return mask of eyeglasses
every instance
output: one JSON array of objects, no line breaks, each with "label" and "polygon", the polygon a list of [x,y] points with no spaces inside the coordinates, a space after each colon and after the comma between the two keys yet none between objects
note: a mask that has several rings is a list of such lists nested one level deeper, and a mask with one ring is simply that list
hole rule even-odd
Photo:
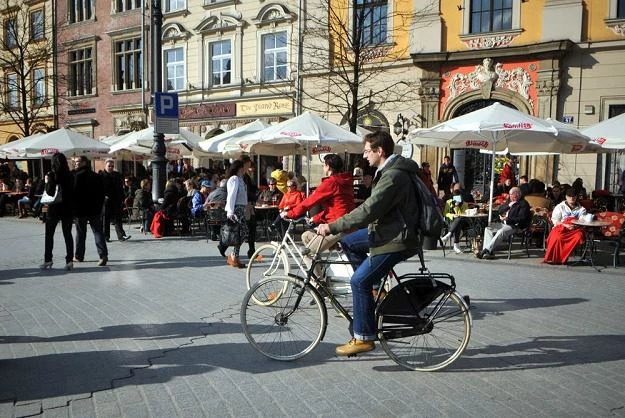
[{"label": "eyeglasses", "polygon": [[363,155],[367,155],[373,151],[373,149],[364,149],[363,151]]}]

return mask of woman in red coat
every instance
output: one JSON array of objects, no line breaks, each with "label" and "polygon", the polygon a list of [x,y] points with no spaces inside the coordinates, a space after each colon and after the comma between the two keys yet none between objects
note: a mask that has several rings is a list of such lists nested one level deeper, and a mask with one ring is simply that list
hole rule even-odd
[{"label": "woman in red coat", "polygon": [[[314,224],[330,223],[353,210],[355,206],[353,186],[353,178],[351,174],[343,172],[343,162],[340,156],[333,154],[324,156],[324,173],[327,175],[311,195],[298,205],[288,211],[282,212],[281,216],[293,219],[300,217],[317,205],[322,208],[313,218]],[[302,240],[306,246],[311,249],[310,258],[314,257],[317,252],[321,252],[328,249],[342,238],[343,234],[321,236],[312,231],[305,231],[302,235]]]},{"label": "woman in red coat", "polygon": [[295,207],[304,200],[303,193],[297,190],[297,183],[293,180],[288,180],[286,184],[288,190],[283,195],[281,200],[278,206],[280,210],[288,210]]},{"label": "woman in red coat", "polygon": [[552,222],[554,226],[548,236],[546,244],[547,245],[544,258],[544,262],[552,264],[565,264],[571,254],[577,246],[584,243],[584,235],[582,230],[575,226],[572,222],[586,214],[586,209],[577,202],[577,193],[574,189],[570,188],[566,192],[566,200],[557,205],[552,212]]}]

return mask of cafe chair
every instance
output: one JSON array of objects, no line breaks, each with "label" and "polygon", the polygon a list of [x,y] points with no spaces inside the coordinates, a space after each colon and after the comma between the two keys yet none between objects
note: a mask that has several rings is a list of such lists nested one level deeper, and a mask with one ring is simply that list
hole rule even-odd
[{"label": "cafe chair", "polygon": [[524,248],[528,258],[530,257],[529,248],[530,243],[532,238],[531,226],[523,229],[515,229],[514,233],[508,238],[508,260],[510,260],[512,251],[512,245],[515,240],[519,241],[522,247]]},{"label": "cafe chair", "polygon": [[602,212],[597,214],[597,219],[600,220],[611,222],[611,225],[604,228],[602,228],[601,234],[596,234],[593,241],[595,248],[602,247],[607,247],[611,249],[611,253],[613,260],[613,267],[615,268],[620,265],[619,260],[620,253],[623,248],[625,248],[625,214],[617,212]]}]

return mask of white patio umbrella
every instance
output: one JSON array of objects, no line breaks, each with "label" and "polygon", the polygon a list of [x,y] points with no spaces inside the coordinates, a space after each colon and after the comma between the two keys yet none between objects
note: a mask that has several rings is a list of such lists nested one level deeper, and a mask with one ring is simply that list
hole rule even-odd
[{"label": "white patio umbrella", "polygon": [[[430,128],[413,130],[408,135],[407,140],[414,144],[454,148],[466,148],[489,149],[494,153],[507,149],[512,153],[532,152],[549,153],[578,153],[599,148],[590,143],[590,138],[572,129],[560,129],[550,122],[521,112],[498,103],[489,106],[444,122]],[[492,202],[494,186],[494,157],[491,166],[490,198],[489,221],[492,216]]]},{"label": "white patio umbrella", "polygon": [[[179,134],[165,134],[166,157],[170,159],[179,158],[189,155],[191,155],[195,152],[202,152],[198,142],[202,141],[200,136],[186,129],[182,128]],[[154,140],[154,127],[149,127],[140,131],[134,131],[127,134],[112,144],[110,148],[111,155],[121,150],[127,150],[142,155],[150,155],[152,152],[152,148]]]},{"label": "white patio umbrella", "polygon": [[593,143],[595,143],[606,149],[625,149],[625,113],[624,113],[593,125],[581,130],[582,133],[590,137]]},{"label": "white patio umbrella", "polygon": [[362,153],[362,137],[347,130],[307,111],[298,116],[275,125],[270,126],[253,134],[248,135],[236,141],[242,151],[266,155],[314,154],[319,153]]},{"label": "white patio umbrella", "polygon": [[216,154],[241,153],[242,151],[236,141],[250,134],[252,134],[267,128],[269,125],[258,119],[253,122],[247,124],[230,130],[198,143],[201,149],[210,154]]},{"label": "white patio umbrella", "polygon": [[64,153],[67,157],[80,156],[97,157],[106,156],[110,147],[106,144],[81,134],[67,129],[63,128],[44,134],[35,134],[16,141],[5,144],[0,148],[0,153],[3,153],[10,158],[44,158],[58,152]]}]

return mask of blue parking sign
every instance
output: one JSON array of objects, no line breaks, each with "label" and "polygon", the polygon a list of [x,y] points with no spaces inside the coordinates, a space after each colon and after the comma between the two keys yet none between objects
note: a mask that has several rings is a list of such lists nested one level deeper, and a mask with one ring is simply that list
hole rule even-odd
[{"label": "blue parking sign", "polygon": [[178,93],[169,93],[155,92],[155,101],[156,117],[174,118],[178,119],[179,115],[178,98]]}]

